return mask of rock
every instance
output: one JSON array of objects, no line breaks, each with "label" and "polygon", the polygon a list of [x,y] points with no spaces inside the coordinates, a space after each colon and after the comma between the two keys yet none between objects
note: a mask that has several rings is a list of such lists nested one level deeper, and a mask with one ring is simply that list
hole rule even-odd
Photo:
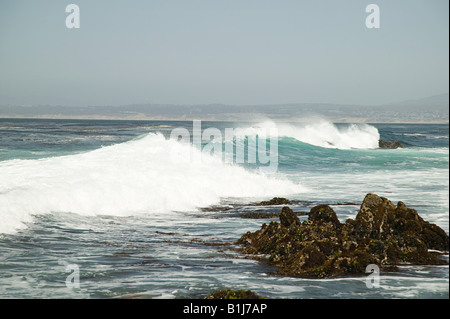
[{"label": "rock", "polygon": [[286,207],[283,207],[279,216],[281,225],[285,227],[290,227],[291,225],[295,225],[299,226],[302,224],[297,216],[289,207],[285,206]]},{"label": "rock", "polygon": [[383,231],[382,226],[386,224],[387,212],[395,209],[395,205],[387,199],[374,194],[369,193],[365,197],[361,205],[360,210],[356,217],[356,221],[358,222],[358,230],[360,236],[374,238],[378,238]]},{"label": "rock", "polygon": [[387,199],[373,194],[367,194],[355,219],[360,222],[360,228],[368,230],[366,234],[372,239],[387,240],[392,237],[404,237],[408,235],[412,235],[416,236],[430,249],[445,251],[449,251],[449,240],[447,234],[439,227],[423,220],[419,215],[416,210],[407,207],[403,202],[399,201],[397,206]]},{"label": "rock", "polygon": [[380,139],[379,142],[379,148],[388,149],[393,149],[402,148],[406,148],[398,141],[385,141]]},{"label": "rock", "polygon": [[204,299],[266,299],[263,297],[259,296],[250,290],[242,290],[226,289],[224,290],[217,290],[205,297]]},{"label": "rock", "polygon": [[320,225],[324,223],[330,223],[334,226],[337,227],[341,226],[341,224],[337,217],[337,216],[333,209],[327,205],[319,205],[312,208],[309,214],[309,221]]},{"label": "rock", "polygon": [[263,219],[276,218],[280,216],[280,214],[278,211],[277,213],[271,212],[266,212],[262,211],[264,212],[250,212],[242,213],[238,215],[240,218],[251,219]]},{"label": "rock", "polygon": [[273,221],[268,225],[264,224],[260,230],[244,234],[236,243],[243,246],[242,252],[248,254],[264,254],[268,256],[269,263],[278,267],[278,274],[320,278],[352,273],[364,273],[367,265],[372,264],[391,270],[402,264],[440,265],[448,263],[428,250],[449,251],[449,237],[440,227],[425,221],[420,217],[416,210],[409,208],[401,201],[396,206],[389,199],[373,194],[367,194],[355,219],[349,219],[344,223],[340,223],[334,210],[328,205],[319,205],[312,208],[307,222],[302,223],[289,207],[283,207],[280,217],[280,223]]},{"label": "rock", "polygon": [[[250,219],[262,219],[279,218],[281,214],[280,212],[274,212],[268,211],[270,212],[264,211],[259,211],[255,212],[251,212],[241,213],[237,215],[241,218]],[[308,214],[309,213],[300,211],[301,212],[295,212],[295,215],[299,216],[303,216],[308,215]]]},{"label": "rock", "polygon": [[290,204],[290,201],[288,199],[280,197],[275,197],[268,201],[263,201],[259,203],[256,204],[256,206],[261,206],[278,205],[286,205]]}]

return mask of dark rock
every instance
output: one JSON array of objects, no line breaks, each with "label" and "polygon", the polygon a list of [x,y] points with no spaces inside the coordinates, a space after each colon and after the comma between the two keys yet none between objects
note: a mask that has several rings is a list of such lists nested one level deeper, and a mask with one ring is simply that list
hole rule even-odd
[{"label": "dark rock", "polygon": [[404,144],[403,146],[399,141],[385,141],[380,139],[379,142],[379,148],[388,149],[394,149],[401,148],[405,148]]},{"label": "dark rock", "polygon": [[309,221],[313,223],[321,224],[326,223],[330,223],[338,228],[341,224],[337,217],[336,213],[334,211],[330,206],[326,205],[319,205],[312,208],[309,214]]},{"label": "dark rock", "polygon": [[229,289],[226,289],[222,290],[217,290],[215,291],[211,294],[205,297],[204,299],[265,299],[265,298],[258,295],[250,290],[239,290]]},{"label": "dark rock", "polygon": [[241,218],[250,219],[263,219],[276,218],[280,216],[280,213],[266,212],[248,212],[239,214],[240,219]]},{"label": "dark rock", "polygon": [[335,276],[348,273],[364,273],[367,265],[375,264],[382,268],[393,270],[397,265],[406,264],[439,265],[448,263],[427,250],[449,251],[449,237],[440,227],[425,221],[419,216],[416,210],[409,208],[402,202],[398,202],[397,206],[387,199],[374,194],[367,194],[355,219],[349,219],[344,223],[340,223],[335,212],[327,205],[319,205],[312,208],[310,212],[308,221],[302,223],[289,207],[283,207],[280,217],[280,223],[272,221],[269,225],[264,224],[260,230],[244,234],[237,243],[243,246],[242,252],[249,254],[266,254],[271,264],[279,267],[278,273],[285,275],[293,275],[319,278]]},{"label": "dark rock", "polygon": [[281,225],[285,227],[289,227],[292,225],[296,225],[300,226],[302,224],[297,216],[289,207],[285,206],[286,207],[283,207],[279,216]]},{"label": "dark rock", "polygon": [[[241,218],[250,219],[262,219],[279,218],[281,214],[279,211],[275,212],[271,211],[266,211],[262,210],[264,211],[256,211],[240,213],[235,216],[237,216]],[[295,215],[300,216],[308,215],[308,213],[306,212],[301,211],[299,212],[294,212]]]},{"label": "dark rock", "polygon": [[256,204],[256,206],[261,206],[278,205],[286,205],[290,204],[290,201],[288,199],[280,197],[275,197],[268,201],[263,201],[259,203]]},{"label": "dark rock", "polygon": [[386,225],[386,221],[388,217],[387,212],[395,210],[395,205],[387,199],[374,194],[367,194],[364,199],[361,205],[360,210],[356,217],[357,226],[359,231],[358,234],[362,237],[368,238],[366,237],[374,238],[378,239],[383,232],[382,226]]}]

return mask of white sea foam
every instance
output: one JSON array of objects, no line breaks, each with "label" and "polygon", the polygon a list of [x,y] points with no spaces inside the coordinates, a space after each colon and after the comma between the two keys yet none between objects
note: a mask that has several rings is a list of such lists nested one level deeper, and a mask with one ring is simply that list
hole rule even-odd
[{"label": "white sea foam", "polygon": [[258,124],[252,127],[242,130],[246,135],[263,133],[268,132],[267,128],[277,128],[279,136],[289,137],[294,138],[302,142],[326,148],[349,149],[373,149],[378,148],[380,136],[378,129],[373,126],[366,124],[350,124],[339,126],[325,120],[317,120],[312,123],[307,124],[301,123],[295,125],[291,124],[275,123],[269,120]]},{"label": "white sea foam", "polygon": [[35,160],[13,160],[0,162],[0,233],[12,233],[21,228],[25,227],[25,223],[33,221],[33,215],[57,212],[69,212],[84,215],[102,215],[123,216],[191,210],[217,203],[221,198],[234,197],[262,197],[303,192],[304,188],[292,182],[251,172],[239,166],[227,165],[219,160],[212,158],[207,161],[178,163],[172,162],[172,154],[182,148],[191,148],[191,152],[200,152],[190,145],[166,139],[160,134],[149,134],[136,140],[107,147],[81,154]]},{"label": "white sea foam", "polygon": [[[426,138],[441,139],[447,139],[450,137],[446,135],[434,135],[430,134],[412,133],[403,133],[403,135],[408,136],[417,136]],[[402,134],[397,134],[400,135]]]}]

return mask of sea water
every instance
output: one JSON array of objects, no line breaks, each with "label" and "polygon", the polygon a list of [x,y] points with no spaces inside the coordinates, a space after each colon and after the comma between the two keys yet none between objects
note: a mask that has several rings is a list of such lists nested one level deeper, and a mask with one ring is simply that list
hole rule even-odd
[{"label": "sea water", "polygon": [[[234,242],[247,231],[254,231],[274,219],[252,219],[239,217],[242,213],[256,211],[279,211],[282,206],[254,207],[251,203],[282,196],[291,199],[294,211],[308,212],[311,207],[323,203],[331,205],[342,222],[355,216],[366,193],[375,193],[396,202],[401,200],[409,207],[415,208],[422,217],[449,232],[449,125],[421,124],[336,124],[325,121],[302,123],[275,123],[268,121],[257,123],[201,122],[203,129],[212,127],[224,132],[226,128],[242,128],[244,142],[269,127],[277,127],[277,172],[262,175],[256,163],[227,163],[211,155],[208,161],[173,162],[172,151],[188,147],[191,152],[199,152],[198,147],[168,138],[176,127],[192,131],[193,121],[128,121],[0,119],[0,298],[202,298],[218,288],[250,289],[267,298],[449,298],[448,266],[400,266],[398,272],[381,273],[379,288],[367,288],[365,276],[347,276],[330,279],[306,279],[275,275],[276,269],[263,262],[246,258],[237,251]],[[398,140],[407,147],[401,149],[378,149],[379,138],[386,140]],[[79,286],[67,285],[75,268]]]}]

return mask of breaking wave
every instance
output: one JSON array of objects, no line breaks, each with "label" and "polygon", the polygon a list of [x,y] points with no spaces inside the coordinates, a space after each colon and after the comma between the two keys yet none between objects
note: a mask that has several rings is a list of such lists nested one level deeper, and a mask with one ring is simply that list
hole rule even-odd
[{"label": "breaking wave", "polygon": [[136,214],[148,214],[178,211],[187,211],[217,203],[223,198],[240,197],[263,197],[275,194],[290,194],[302,192],[302,186],[280,178],[267,176],[247,170],[237,165],[225,164],[212,156],[208,161],[174,163],[172,154],[189,147],[191,152],[201,152],[193,146],[169,139],[160,134],[150,133],[137,139],[88,152],[79,154],[33,160],[12,160],[0,162],[0,233],[13,233],[33,220],[33,215],[45,214],[57,212],[67,212],[85,215],[102,215],[125,216]]}]

